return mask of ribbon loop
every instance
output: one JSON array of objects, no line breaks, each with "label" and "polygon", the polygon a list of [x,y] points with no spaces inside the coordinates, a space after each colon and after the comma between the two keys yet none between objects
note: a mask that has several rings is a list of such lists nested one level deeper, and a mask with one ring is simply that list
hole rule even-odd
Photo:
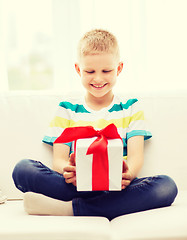
[{"label": "ribbon loop", "polygon": [[117,138],[121,139],[120,135],[118,134],[116,126],[113,124],[108,125],[108,126],[101,130],[96,130],[91,126],[90,126],[70,127],[65,129],[61,135],[54,141],[54,145],[56,143],[65,143],[75,141],[78,139],[85,138],[98,137],[101,135],[105,136],[108,139],[117,139]]}]

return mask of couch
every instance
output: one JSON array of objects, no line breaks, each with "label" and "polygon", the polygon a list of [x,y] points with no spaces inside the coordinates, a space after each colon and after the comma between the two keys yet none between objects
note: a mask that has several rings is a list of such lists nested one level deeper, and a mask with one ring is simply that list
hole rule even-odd
[{"label": "couch", "polygon": [[172,206],[121,216],[116,218],[111,221],[103,217],[75,217],[53,216],[32,216],[25,213],[23,206],[22,193],[15,188],[11,175],[14,167],[17,162],[24,158],[29,158],[42,161],[46,165],[51,166],[52,156],[52,147],[40,142],[59,102],[62,98],[62,94],[57,92],[53,93],[47,92],[9,92],[0,94],[0,144],[1,148],[0,187],[2,194],[7,196],[7,201],[0,205],[0,239],[3,240],[116,240],[142,240],[171,239],[175,240],[180,239],[187,239],[187,159],[186,155],[187,145],[187,92],[183,91],[177,92],[167,92],[137,93],[125,94],[129,97],[137,96],[142,103],[147,119],[147,123],[154,137],[145,143],[145,164],[139,176],[149,176],[159,174],[166,174],[174,179],[178,187],[179,192]]}]

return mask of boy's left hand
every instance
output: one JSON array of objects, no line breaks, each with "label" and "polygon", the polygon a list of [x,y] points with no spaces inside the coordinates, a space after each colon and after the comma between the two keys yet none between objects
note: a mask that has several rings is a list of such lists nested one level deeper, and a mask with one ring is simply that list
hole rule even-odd
[{"label": "boy's left hand", "polygon": [[132,182],[133,177],[130,171],[129,170],[127,163],[123,160],[122,175],[122,189],[125,189],[129,184],[130,186],[131,180]]},{"label": "boy's left hand", "polygon": [[63,173],[66,183],[72,183],[75,187],[76,185],[76,171],[75,156],[73,152],[70,156],[68,163],[69,164],[65,167],[64,167],[63,171],[64,169],[64,173]]}]

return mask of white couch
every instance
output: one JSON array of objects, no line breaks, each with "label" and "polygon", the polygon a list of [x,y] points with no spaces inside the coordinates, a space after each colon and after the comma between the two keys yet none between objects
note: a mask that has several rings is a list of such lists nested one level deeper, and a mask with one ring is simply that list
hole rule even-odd
[{"label": "white couch", "polygon": [[0,240],[99,240],[132,240],[139,239],[144,240],[167,239],[187,239],[187,159],[186,155],[187,145],[187,92],[171,93],[155,93],[145,94],[140,97],[142,101],[149,126],[153,134],[153,138],[145,143],[145,165],[141,172],[140,176],[148,176],[158,174],[166,174],[172,177],[175,181],[178,187],[179,191],[177,198],[171,207],[157,209],[118,217],[110,222],[106,218],[100,217],[79,217],[47,216],[30,216],[25,213],[23,207],[22,194],[15,187],[11,176],[13,168],[18,161],[24,158],[28,158],[40,160],[49,166],[51,165],[52,153],[51,147],[44,144],[41,140],[58,104],[61,99],[61,95],[57,93],[4,93],[0,95],[0,136],[1,156],[0,161],[1,165],[0,170],[0,190],[8,197],[8,201],[4,204],[0,204]]}]

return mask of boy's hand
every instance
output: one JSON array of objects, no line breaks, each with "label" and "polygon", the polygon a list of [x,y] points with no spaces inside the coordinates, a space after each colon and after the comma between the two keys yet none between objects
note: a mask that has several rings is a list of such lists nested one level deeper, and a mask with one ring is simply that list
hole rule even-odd
[{"label": "boy's hand", "polygon": [[68,165],[67,166],[63,168],[63,175],[65,179],[66,183],[72,183],[75,187],[76,185],[76,171],[75,160],[75,156],[73,152],[70,156],[68,163]]},{"label": "boy's hand", "polygon": [[123,160],[122,175],[122,189],[125,189],[131,182],[133,177],[130,171],[129,170],[127,163]]}]

